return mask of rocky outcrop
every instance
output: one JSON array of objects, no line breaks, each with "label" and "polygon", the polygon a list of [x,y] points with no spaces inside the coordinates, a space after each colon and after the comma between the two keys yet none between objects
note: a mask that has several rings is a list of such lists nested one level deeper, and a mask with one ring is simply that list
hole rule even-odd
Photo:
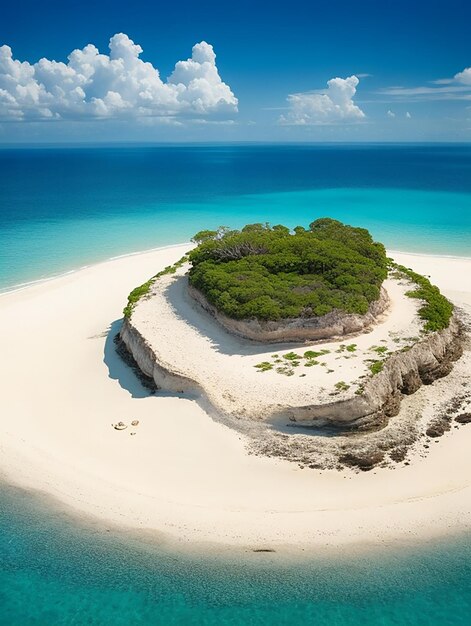
[{"label": "rocky outcrop", "polygon": [[463,353],[464,331],[457,318],[453,317],[448,328],[427,335],[408,349],[395,353],[385,361],[382,371],[370,378],[366,384],[362,393],[341,401],[320,405],[290,408],[283,411],[291,420],[302,424],[317,426],[327,424],[349,429],[366,430],[383,427],[390,418],[399,413],[402,396],[416,392],[423,384],[427,385],[440,378],[445,376],[451,371],[453,364]]},{"label": "rocky outcrop", "polygon": [[145,376],[153,379],[157,389],[163,389],[167,391],[176,393],[203,394],[203,389],[196,382],[174,371],[171,365],[158,362],[154,352],[140,332],[135,327],[129,318],[125,318],[119,334],[121,340],[128,350],[141,371]]},{"label": "rocky outcrop", "polygon": [[[459,358],[463,350],[464,334],[460,322],[453,316],[448,328],[427,335],[408,349],[396,352],[385,361],[382,371],[368,379],[361,394],[328,403],[297,406],[278,407],[262,417],[266,420],[283,418],[304,426],[333,426],[341,430],[356,430],[361,431],[381,428],[388,423],[389,418],[399,413],[402,396],[414,393],[423,384],[429,384],[438,378],[445,376],[451,371],[453,361]],[[153,379],[158,387],[168,391],[190,393],[205,398],[205,392],[201,385],[178,372],[172,365],[158,361],[154,352],[140,332],[133,324],[131,319],[125,319],[120,332],[120,337],[144,374]],[[216,411],[220,410],[215,397],[209,400]],[[245,418],[261,419],[259,415],[244,414]],[[239,414],[230,417],[241,417]]]},{"label": "rocky outcrop", "polygon": [[455,417],[455,421],[461,424],[466,424],[471,423],[471,413],[463,413]]},{"label": "rocky outcrop", "polygon": [[355,314],[349,314],[336,310],[321,317],[289,318],[277,321],[266,321],[254,319],[238,320],[229,317],[217,310],[200,291],[189,285],[188,290],[190,294],[199,305],[214,318],[229,332],[244,338],[265,343],[314,341],[342,337],[362,332],[376,322],[379,315],[386,311],[390,303],[387,291],[383,287],[379,299],[371,303],[367,313],[363,315]]}]

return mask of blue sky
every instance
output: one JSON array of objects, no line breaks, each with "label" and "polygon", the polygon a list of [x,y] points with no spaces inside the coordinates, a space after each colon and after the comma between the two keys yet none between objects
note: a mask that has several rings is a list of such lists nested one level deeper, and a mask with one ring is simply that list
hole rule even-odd
[{"label": "blue sky", "polygon": [[0,49],[0,142],[73,141],[471,141],[471,70],[471,3],[464,0],[435,1],[299,2],[282,3],[240,0],[236,2],[119,2],[53,2],[20,2],[4,4],[0,14],[0,45],[8,46]]}]

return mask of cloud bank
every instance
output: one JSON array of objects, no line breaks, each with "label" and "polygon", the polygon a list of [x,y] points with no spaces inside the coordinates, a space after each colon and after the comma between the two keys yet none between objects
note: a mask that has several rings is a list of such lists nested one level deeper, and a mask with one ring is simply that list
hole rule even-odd
[{"label": "cloud bank", "polygon": [[357,122],[365,118],[365,114],[353,101],[359,81],[357,76],[353,75],[347,78],[333,78],[327,82],[328,89],[324,93],[308,92],[289,95],[287,99],[289,109],[286,115],[280,116],[279,123],[283,125],[315,125],[332,124],[344,122]]},{"label": "cloud bank", "polygon": [[411,87],[396,86],[380,89],[377,93],[382,95],[393,96],[397,102],[401,100],[405,102],[416,101],[451,100],[471,100],[471,66],[458,73],[452,78],[444,78],[431,81],[432,86],[428,85],[423,86]]},{"label": "cloud bank", "polygon": [[34,64],[14,59],[11,48],[6,45],[0,46],[0,121],[130,118],[219,118],[229,117],[237,112],[238,101],[228,85],[220,78],[216,63],[216,56],[211,45],[203,41],[193,46],[191,59],[177,62],[171,75],[165,82],[161,79],[157,68],[139,58],[143,50],[125,34],[119,33],[110,38],[109,55],[103,54],[92,44],[73,51],[68,57],[68,64],[43,58]]},{"label": "cloud bank", "polygon": [[459,82],[465,85],[470,85],[471,87],[471,67],[467,68],[466,68],[461,72],[456,74],[454,78]]}]

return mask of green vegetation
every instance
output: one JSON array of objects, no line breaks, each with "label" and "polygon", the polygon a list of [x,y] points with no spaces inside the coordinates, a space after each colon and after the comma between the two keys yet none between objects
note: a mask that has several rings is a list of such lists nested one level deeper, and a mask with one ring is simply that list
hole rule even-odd
[{"label": "green vegetation", "polygon": [[291,361],[299,361],[302,357],[302,356],[294,352],[290,352],[284,355],[283,354],[283,358]]},{"label": "green vegetation", "polygon": [[[350,344],[348,345],[344,344],[340,344],[338,349],[334,352],[338,353],[342,353],[346,351],[350,353],[352,353],[356,352],[357,346],[356,344]],[[350,358],[350,356],[344,356],[344,358]]]},{"label": "green vegetation", "polygon": [[374,242],[368,230],[348,226],[327,217],[310,223],[309,230],[299,226],[292,232],[283,225],[254,224],[245,226],[241,231],[221,227],[216,231],[201,231],[192,239],[199,245],[188,254],[192,266],[189,276],[190,284],[201,291],[218,310],[235,319],[250,319],[276,320],[293,317],[313,317],[325,315],[335,309],[351,313],[365,314],[371,302],[379,298],[381,285],[387,274],[387,259],[383,245]]},{"label": "green vegetation", "polygon": [[123,311],[124,317],[128,318],[132,316],[131,315],[135,305],[139,300],[143,296],[149,292],[150,288],[154,281],[154,279],[152,278],[148,280],[148,281],[132,290],[128,297],[128,301]]},{"label": "green vegetation", "polygon": [[188,255],[185,255],[172,266],[168,266],[141,285],[132,290],[129,295],[127,304],[123,310],[123,314],[125,318],[130,318],[133,310],[137,302],[144,296],[149,293],[151,287],[156,280],[165,275],[175,273],[178,268],[188,262]]},{"label": "green vegetation", "polygon": [[272,370],[274,366],[273,365],[273,364],[267,361],[265,361],[255,365],[254,367],[258,369],[258,370],[262,372]]},{"label": "green vegetation", "polygon": [[319,357],[320,356],[330,353],[330,350],[326,349],[322,349],[321,351],[315,351],[309,350],[305,352],[304,353],[304,358],[309,359],[315,359]]},{"label": "green vegetation", "polygon": [[383,355],[387,353],[388,351],[388,347],[386,346],[374,346],[370,348],[370,350],[375,352],[380,355]]},{"label": "green vegetation", "polygon": [[[293,369],[300,366],[302,361],[304,360],[303,367],[312,367],[320,364],[326,368],[327,363],[320,363],[316,358],[322,355],[328,354],[331,351],[327,349],[322,349],[318,351],[308,350],[302,355],[292,351],[282,355],[276,354],[272,354],[271,357],[272,361],[264,361],[253,366],[261,372],[269,371],[273,369],[278,373],[290,376],[294,374]],[[300,376],[305,376],[305,374],[300,374]]]},{"label": "green vegetation", "polygon": [[339,381],[334,385],[337,390],[340,391],[345,391],[349,389],[350,387],[351,386],[344,382],[346,381]]},{"label": "green vegetation", "polygon": [[281,374],[283,374],[287,376],[293,376],[294,374],[293,368],[287,365],[288,366],[281,366],[276,368],[276,371]]},{"label": "green vegetation", "polygon": [[375,375],[382,371],[382,370],[384,366],[384,362],[380,360],[374,360],[369,366],[369,368],[372,374]]},{"label": "green vegetation", "polygon": [[390,260],[390,267],[396,277],[405,277],[416,284],[417,288],[411,291],[407,292],[407,296],[423,300],[424,304],[419,310],[419,315],[425,322],[424,330],[429,331],[437,331],[448,327],[453,311],[453,304],[442,295],[437,287],[431,284],[429,280],[425,277],[404,266],[395,263]]}]

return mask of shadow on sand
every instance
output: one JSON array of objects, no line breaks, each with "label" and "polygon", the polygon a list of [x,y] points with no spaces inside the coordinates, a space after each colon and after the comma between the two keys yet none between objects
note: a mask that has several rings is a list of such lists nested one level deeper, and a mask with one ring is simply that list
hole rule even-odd
[{"label": "shadow on sand", "polygon": [[172,281],[165,290],[165,294],[175,313],[178,317],[194,328],[197,332],[210,340],[214,349],[223,354],[253,355],[264,354],[270,351],[275,352],[303,347],[306,342],[272,343],[261,343],[243,338],[229,333],[194,300],[188,293],[188,278],[184,276]]},{"label": "shadow on sand", "polygon": [[142,398],[147,397],[152,394],[152,389],[146,388],[142,383],[138,376],[128,364],[122,359],[118,353],[115,338],[121,327],[122,319],[113,321],[110,326],[108,332],[104,347],[104,355],[103,360],[108,369],[108,373],[110,378],[117,381],[121,387],[130,393],[133,398]]},{"label": "shadow on sand", "polygon": [[122,343],[118,340],[118,335],[123,319],[113,321],[107,332],[104,348],[104,354],[103,361],[108,369],[108,374],[110,378],[117,381],[121,388],[125,390],[134,398],[145,398],[156,394],[160,397],[183,398],[194,400],[199,398],[199,394],[166,391],[156,387],[155,382],[143,374],[139,369],[138,365]]}]

